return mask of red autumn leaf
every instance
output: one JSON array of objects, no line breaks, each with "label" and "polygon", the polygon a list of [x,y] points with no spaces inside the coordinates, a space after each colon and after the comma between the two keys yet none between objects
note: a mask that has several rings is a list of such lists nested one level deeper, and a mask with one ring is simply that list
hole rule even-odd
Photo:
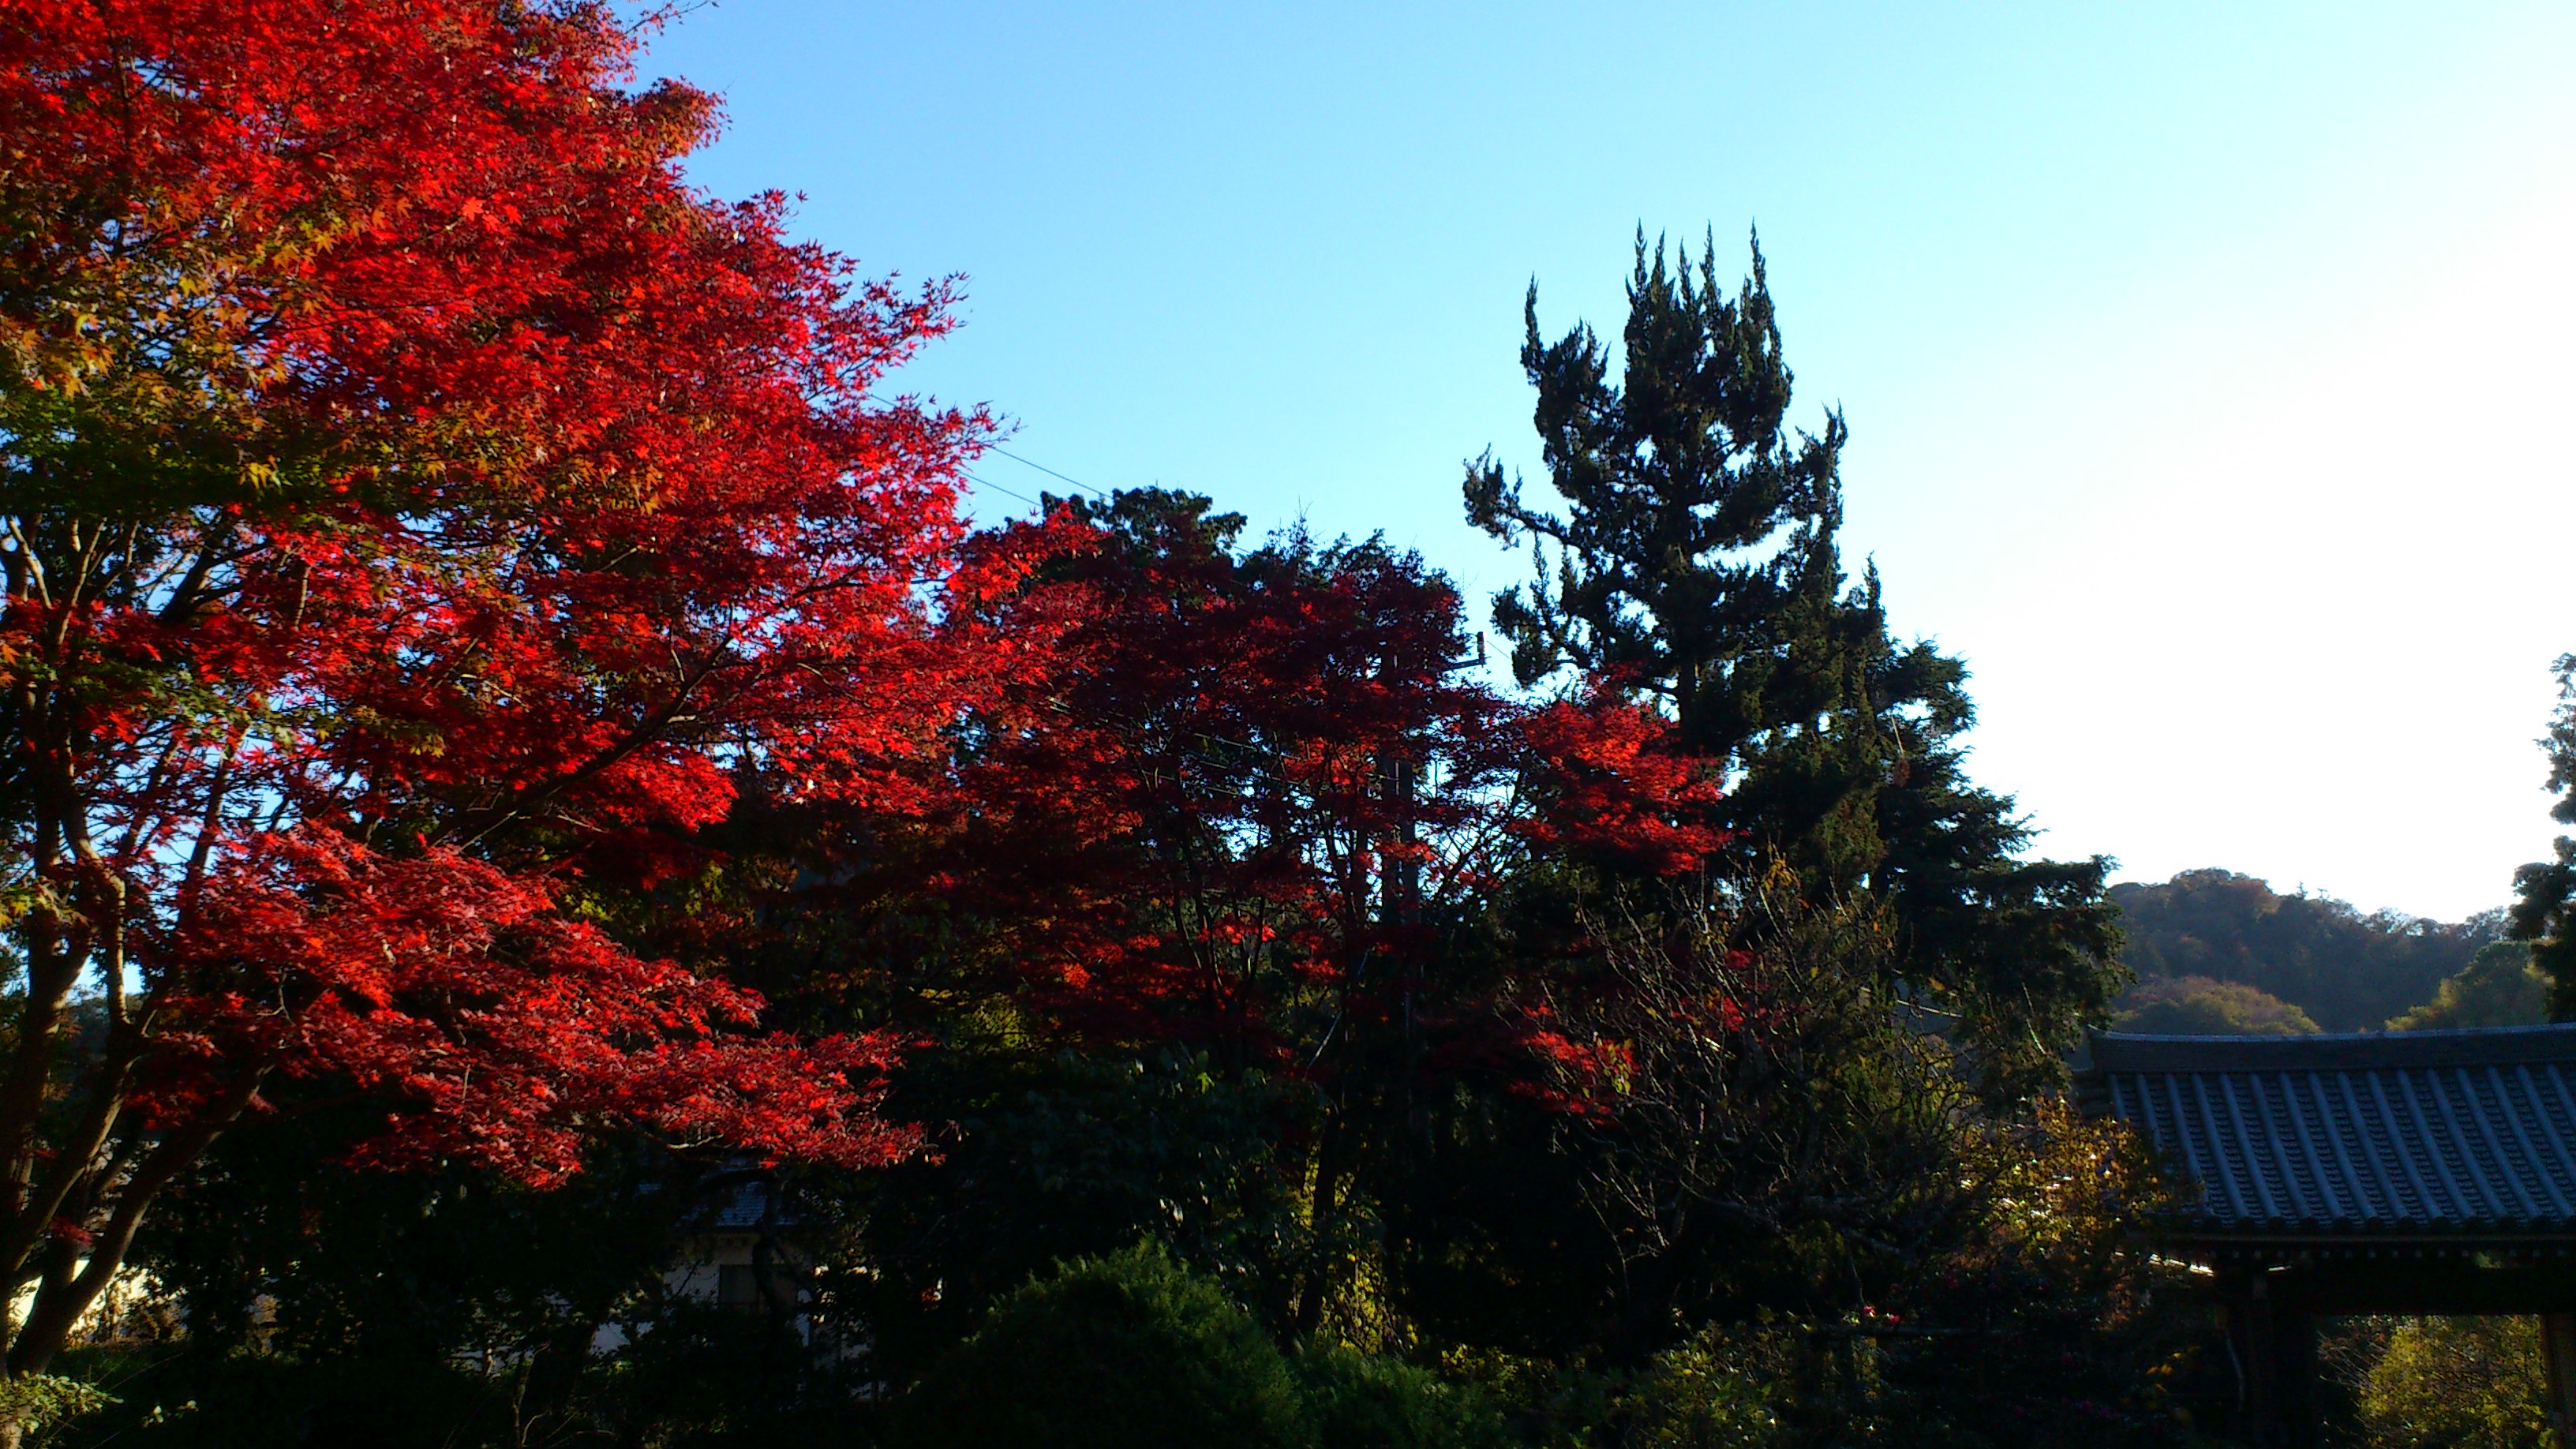
[{"label": "red autumn leaf", "polygon": [[[0,1101],[0,1262],[21,1275],[60,1217],[91,1234],[89,1273],[47,1286],[12,1349],[13,1366],[40,1367],[158,1193],[277,1073],[332,1074],[378,1094],[392,1115],[370,1161],[462,1154],[542,1182],[571,1169],[581,1134],[620,1123],[771,1154],[881,1163],[911,1144],[870,1112],[891,1044],[762,1035],[752,994],[629,952],[569,913],[566,897],[692,868],[691,831],[726,814],[739,784],[899,813],[927,805],[949,727],[990,682],[1030,665],[962,604],[1011,587],[1026,561],[1009,545],[962,555],[956,483],[988,420],[870,393],[946,320],[951,288],[857,281],[839,257],[786,239],[779,196],[724,206],[687,185],[679,161],[712,132],[713,103],[682,85],[626,90],[636,39],[605,6],[428,0],[26,0],[0,10],[0,487],[0,708],[8,713],[14,934],[27,975]],[[103,1035],[67,1030],[82,985],[106,993]]]}]

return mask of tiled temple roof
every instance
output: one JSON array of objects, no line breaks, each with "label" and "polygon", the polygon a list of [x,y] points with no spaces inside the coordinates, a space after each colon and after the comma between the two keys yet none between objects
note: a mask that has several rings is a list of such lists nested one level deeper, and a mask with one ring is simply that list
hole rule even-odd
[{"label": "tiled temple roof", "polygon": [[2576,1235],[2576,1024],[2549,1027],[2289,1037],[2171,1037],[2096,1033],[2089,1039],[2090,1063],[2078,1074],[2088,1108],[2134,1124],[2202,1189],[2184,1229],[2213,1236],[2326,1241],[2435,1236],[2505,1242]]}]

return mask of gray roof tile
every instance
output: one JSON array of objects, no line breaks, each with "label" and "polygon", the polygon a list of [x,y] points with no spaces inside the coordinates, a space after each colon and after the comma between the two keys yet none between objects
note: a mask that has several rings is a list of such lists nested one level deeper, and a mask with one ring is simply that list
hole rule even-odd
[{"label": "gray roof tile", "polygon": [[2201,1188],[2192,1225],[2220,1233],[2503,1235],[2576,1232],[2576,1024],[2549,1027],[2300,1037],[2167,1037],[2096,1033],[2079,1078],[2088,1110],[2132,1123]]}]

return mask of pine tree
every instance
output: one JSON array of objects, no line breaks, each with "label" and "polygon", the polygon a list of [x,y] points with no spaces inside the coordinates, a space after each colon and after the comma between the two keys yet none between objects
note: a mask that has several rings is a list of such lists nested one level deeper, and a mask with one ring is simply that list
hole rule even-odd
[{"label": "pine tree", "polygon": [[[2517,899],[2510,912],[2511,938],[2531,943],[2531,963],[2548,974],[2553,983],[2550,1013],[2552,1020],[2576,1019],[2576,840],[2563,836],[2555,840],[2552,860],[2523,866],[2516,871]],[[2563,655],[2554,663],[2562,699],[2546,737],[2540,743],[2551,765],[2547,787],[2559,797],[2551,817],[2564,824],[2576,824],[2576,654]]]},{"label": "pine tree", "polygon": [[1672,712],[1683,748],[1723,764],[1729,784],[1728,822],[1755,855],[1787,863],[1817,899],[1866,895],[1885,903],[1900,937],[1892,987],[1921,1006],[1954,1013],[1992,1091],[2015,1094],[2053,1077],[2056,1048],[2101,1011],[2116,983],[2114,910],[2102,897],[2108,861],[2021,861],[2030,834],[2010,799],[1968,781],[1961,738],[1975,719],[1964,666],[1929,643],[1891,637],[1874,566],[1853,586],[1840,564],[1842,414],[1829,410],[1816,434],[1788,425],[1793,389],[1757,238],[1749,276],[1732,295],[1717,278],[1712,237],[1697,264],[1639,231],[1619,379],[1599,338],[1581,323],[1552,345],[1540,333],[1535,282],[1527,295],[1523,369],[1538,393],[1535,420],[1562,514],[1532,506],[1490,452],[1470,465],[1464,491],[1469,519],[1507,543],[1530,539],[1538,577],[1495,598],[1494,617],[1525,688],[1568,669],[1659,701]]}]

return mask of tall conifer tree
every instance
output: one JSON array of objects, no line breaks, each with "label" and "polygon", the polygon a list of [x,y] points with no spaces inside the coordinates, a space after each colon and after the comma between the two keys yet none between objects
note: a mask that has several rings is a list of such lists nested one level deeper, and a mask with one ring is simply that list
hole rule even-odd
[{"label": "tall conifer tree", "polygon": [[1962,663],[1928,643],[1890,637],[1875,568],[1851,585],[1840,560],[1842,414],[1830,410],[1815,434],[1788,425],[1792,386],[1757,239],[1748,277],[1733,295],[1717,279],[1712,237],[1697,264],[1638,233],[1619,377],[1597,335],[1581,323],[1551,345],[1540,334],[1535,282],[1528,293],[1522,366],[1538,394],[1535,419],[1562,513],[1532,505],[1490,452],[1470,465],[1464,489],[1469,519],[1506,542],[1531,541],[1538,577],[1495,598],[1494,616],[1524,687],[1568,669],[1665,702],[1685,749],[1723,763],[1730,786],[1729,820],[1753,852],[1788,863],[1817,898],[1865,894],[1884,903],[1900,938],[1891,985],[1915,1003],[1955,1013],[1992,1092],[2011,1095],[2052,1078],[2057,1048],[2100,1010],[2116,985],[2114,909],[2102,897],[2108,861],[2021,861],[2030,834],[2008,798],[1968,782],[1960,739],[1975,718]]},{"label": "tall conifer tree", "polygon": [[[2562,1021],[2576,1018],[2576,840],[2563,836],[2555,840],[2552,860],[2520,866],[2515,875],[2516,900],[2510,911],[2511,938],[2530,943],[2532,963],[2552,977],[2551,1019]],[[2576,824],[2576,654],[2563,655],[2554,663],[2562,698],[2546,736],[2539,742],[2550,764],[2548,787],[2559,798],[2550,813],[2561,824]]]}]

